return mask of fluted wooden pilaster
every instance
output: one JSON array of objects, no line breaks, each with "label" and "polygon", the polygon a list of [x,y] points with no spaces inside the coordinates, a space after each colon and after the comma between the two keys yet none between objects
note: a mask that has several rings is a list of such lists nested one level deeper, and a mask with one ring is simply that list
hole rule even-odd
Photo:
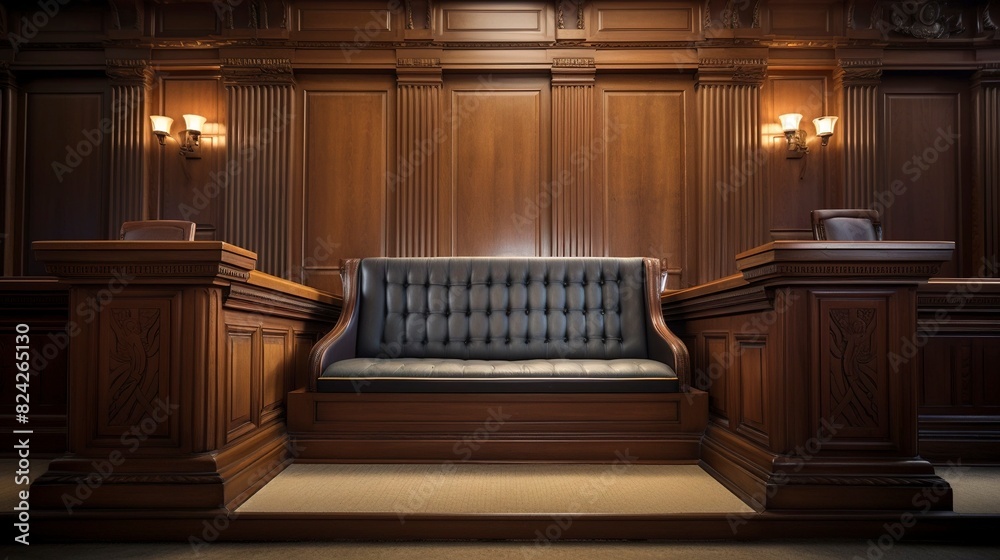
[{"label": "fluted wooden pilaster", "polygon": [[258,269],[271,274],[287,278],[291,273],[289,258],[289,207],[288,203],[292,105],[292,77],[290,61],[279,59],[229,59],[224,61],[223,72],[228,98],[227,170],[229,179],[225,202],[224,241],[258,252]]},{"label": "fluted wooden pilaster", "polygon": [[390,197],[394,198],[396,207],[396,256],[437,256],[439,219],[438,210],[439,146],[446,137],[440,114],[440,100],[442,79],[439,59],[401,59],[397,61],[397,168],[389,181]]},{"label": "fluted wooden pilaster", "polygon": [[877,124],[877,95],[882,73],[879,60],[842,60],[836,76],[836,86],[842,98],[843,110],[838,130],[842,137],[844,169],[844,208],[868,208],[874,203],[878,185]]},{"label": "fluted wooden pilaster", "polygon": [[974,142],[975,166],[973,173],[974,189],[973,206],[980,201],[982,210],[973,212],[983,216],[981,232],[974,236],[977,249],[981,246],[985,266],[977,266],[970,272],[975,275],[997,276],[996,264],[1000,258],[1000,65],[993,65],[976,73],[974,81],[973,96],[973,121],[978,129]]},{"label": "fluted wooden pilaster", "polygon": [[20,246],[21,240],[14,227],[11,209],[6,206],[13,200],[11,189],[15,186],[15,168],[16,108],[16,80],[7,61],[0,61],[0,177],[4,181],[3,201],[0,205],[0,224],[0,232],[0,265],[0,273],[5,276],[14,275],[15,249]]},{"label": "fluted wooden pilaster", "polygon": [[707,282],[736,272],[734,255],[766,242],[767,207],[761,174],[760,90],[764,78],[766,61],[761,59],[731,60],[703,59],[699,68],[698,82],[701,119],[701,175],[700,256],[700,282]]},{"label": "fluted wooden pilaster", "polygon": [[593,256],[595,252],[593,233],[601,228],[594,227],[594,211],[591,196],[592,177],[591,172],[592,162],[586,150],[594,136],[593,125],[593,106],[594,82],[596,70],[594,60],[590,58],[558,58],[553,61],[552,76],[552,181],[551,185],[552,239],[552,256]]},{"label": "fluted wooden pilaster", "polygon": [[148,62],[143,60],[108,59],[106,72],[111,84],[111,117],[112,124],[109,135],[110,167],[109,214],[108,218],[109,238],[117,238],[120,225],[125,221],[145,219],[144,196],[148,179],[148,166],[145,148],[151,137],[149,123],[150,108],[149,99],[153,76]]}]

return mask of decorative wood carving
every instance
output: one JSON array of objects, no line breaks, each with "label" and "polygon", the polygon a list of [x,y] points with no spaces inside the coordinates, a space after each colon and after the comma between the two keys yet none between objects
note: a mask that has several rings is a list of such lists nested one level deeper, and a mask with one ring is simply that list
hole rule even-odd
[{"label": "decorative wood carving", "polygon": [[829,329],[830,343],[829,396],[831,409],[824,416],[852,427],[878,426],[880,414],[877,393],[885,389],[880,387],[875,364],[877,347],[875,339],[877,320],[875,309],[870,307],[860,308],[835,308],[830,310]]},{"label": "decorative wood carving", "polygon": [[223,63],[223,76],[228,94],[228,137],[229,161],[240,163],[239,171],[229,173],[225,199],[226,215],[223,239],[258,252],[260,270],[280,276],[286,276],[290,273],[288,209],[289,174],[292,110],[292,79],[291,64],[288,59],[225,59]]},{"label": "decorative wood carving", "polygon": [[161,324],[160,308],[137,308],[111,308],[111,339],[109,387],[110,401],[107,415],[109,425],[130,426],[139,424],[143,417],[155,409],[154,401],[163,396],[159,394],[159,355],[161,350],[159,337]]},{"label": "decorative wood carving", "polygon": [[108,234],[111,239],[117,238],[119,227],[124,221],[143,220],[145,204],[144,189],[148,182],[149,171],[146,158],[146,146],[149,141],[148,120],[150,113],[149,98],[152,86],[153,73],[147,60],[107,59],[106,72],[111,84],[112,120],[109,148],[111,156],[110,177],[110,196]]},{"label": "decorative wood carving", "polygon": [[840,91],[843,106],[842,123],[842,138],[844,169],[844,208],[867,208],[874,202],[879,183],[879,174],[877,144],[877,94],[882,72],[880,59],[845,59],[840,61],[838,71],[835,75],[836,88]]},{"label": "decorative wood carving", "polygon": [[[885,34],[893,32],[919,39],[936,39],[949,38],[965,32],[961,9],[952,8],[949,3],[935,0],[905,0],[907,1],[878,2],[872,13],[872,26]],[[888,17],[886,17],[885,5],[888,7]]]},{"label": "decorative wood carving", "polygon": [[760,170],[761,136],[759,128],[760,89],[766,70],[766,60],[754,58],[740,59],[716,58],[702,58],[699,65],[698,82],[701,111],[701,130],[702,138],[700,238],[703,242],[699,278],[702,283],[735,273],[734,258],[736,254],[764,242],[767,222],[765,196]]}]

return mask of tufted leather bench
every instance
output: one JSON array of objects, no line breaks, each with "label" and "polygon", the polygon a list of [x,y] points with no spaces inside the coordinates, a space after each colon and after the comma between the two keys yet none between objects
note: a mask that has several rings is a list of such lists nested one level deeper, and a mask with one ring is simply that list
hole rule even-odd
[{"label": "tufted leather bench", "polygon": [[688,383],[688,353],[682,342],[668,330],[660,314],[659,295],[663,283],[658,260],[635,258],[535,258],[457,257],[453,258],[376,258],[344,261],[344,308],[338,325],[313,348],[310,359],[316,391],[328,393],[626,393],[677,392]]}]

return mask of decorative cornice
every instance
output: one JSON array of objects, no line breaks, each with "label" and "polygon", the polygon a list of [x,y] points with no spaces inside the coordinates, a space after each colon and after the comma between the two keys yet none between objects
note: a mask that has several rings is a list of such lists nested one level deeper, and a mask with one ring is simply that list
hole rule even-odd
[{"label": "decorative cornice", "polygon": [[927,264],[923,263],[905,264],[856,263],[846,264],[809,263],[804,264],[773,263],[747,269],[742,271],[744,278],[749,281],[775,276],[845,277],[858,276],[914,277],[918,278],[934,276],[940,268],[940,263]]},{"label": "decorative cornice", "polygon": [[57,264],[45,264],[46,271],[50,274],[61,277],[104,277],[122,275],[141,277],[156,277],[162,280],[172,277],[207,277],[216,276],[243,281],[249,280],[250,271],[231,267],[223,264]]},{"label": "decorative cornice", "polygon": [[834,78],[846,86],[853,86],[876,85],[881,82],[882,72],[882,60],[871,58],[869,59],[842,59],[838,60],[838,68]]},{"label": "decorative cornice", "polygon": [[554,58],[552,64],[553,68],[596,68],[595,58]]},{"label": "decorative cornice", "polygon": [[150,61],[137,59],[108,59],[106,62],[106,74],[111,81],[112,85],[121,86],[150,86],[154,74],[149,62]]},{"label": "decorative cornice", "polygon": [[226,85],[243,85],[266,84],[291,85],[294,81],[290,59],[238,58],[230,58],[222,60],[222,75]]},{"label": "decorative cornice", "polygon": [[699,60],[699,85],[705,85],[709,84],[724,85],[736,84],[761,86],[766,75],[767,60],[762,58],[729,59],[723,58],[704,58]]},{"label": "decorative cornice", "polygon": [[441,62],[439,58],[399,58],[396,62],[396,66],[402,68],[408,67],[411,68],[441,68]]},{"label": "decorative cornice", "polygon": [[838,66],[843,68],[858,67],[881,67],[883,63],[881,59],[875,58],[859,59],[838,59]]}]

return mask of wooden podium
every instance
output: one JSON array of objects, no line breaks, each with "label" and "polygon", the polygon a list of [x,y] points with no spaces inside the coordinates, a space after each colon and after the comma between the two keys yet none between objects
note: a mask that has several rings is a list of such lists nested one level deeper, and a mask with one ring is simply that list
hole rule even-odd
[{"label": "wooden podium", "polygon": [[32,510],[47,510],[56,515],[104,510],[174,510],[230,512],[296,456],[288,444],[284,423],[286,394],[307,381],[294,375],[304,371],[308,352],[319,336],[331,328],[339,312],[339,302],[331,296],[254,270],[256,254],[219,241],[49,241],[33,243],[36,256],[59,281],[70,286],[69,337],[69,455],[52,462],[30,489]]},{"label": "wooden podium", "polygon": [[769,510],[952,510],[952,490],[928,462],[917,456],[916,355],[906,351],[917,332],[917,285],[926,282],[953,253],[953,242],[863,242],[777,241],[737,255],[738,274],[706,285],[664,295],[662,302],[668,325],[685,340],[691,353],[696,387],[709,391],[711,419],[702,446],[702,464],[732,490],[758,508]]}]

